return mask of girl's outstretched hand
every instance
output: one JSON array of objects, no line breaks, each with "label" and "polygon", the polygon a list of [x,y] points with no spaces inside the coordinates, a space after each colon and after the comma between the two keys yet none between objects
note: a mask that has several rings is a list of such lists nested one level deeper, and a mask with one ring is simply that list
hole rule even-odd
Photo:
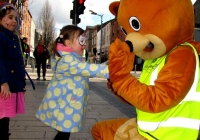
[{"label": "girl's outstretched hand", "polygon": [[1,85],[1,90],[0,97],[6,100],[7,98],[11,98],[11,94],[8,83],[5,83]]}]

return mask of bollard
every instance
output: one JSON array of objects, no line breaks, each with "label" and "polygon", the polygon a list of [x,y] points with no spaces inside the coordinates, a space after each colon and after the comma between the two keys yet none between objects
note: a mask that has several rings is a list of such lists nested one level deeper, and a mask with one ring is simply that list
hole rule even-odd
[{"label": "bollard", "polygon": [[136,69],[137,65],[135,65],[135,72],[136,74]]}]

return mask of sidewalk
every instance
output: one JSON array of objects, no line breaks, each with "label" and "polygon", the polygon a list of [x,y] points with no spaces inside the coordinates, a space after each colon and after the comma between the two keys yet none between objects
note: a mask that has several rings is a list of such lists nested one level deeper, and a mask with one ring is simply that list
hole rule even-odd
[{"label": "sidewalk", "polygon": [[[16,118],[12,118],[10,122],[10,131],[11,133],[10,140],[53,140],[54,136],[55,136],[56,132],[55,130],[43,124],[43,123],[36,119],[35,113],[44,95],[48,83],[51,78],[52,74],[51,70],[47,69],[47,75],[46,77],[47,81],[39,81],[35,80],[37,77],[36,73],[32,73],[31,68],[26,68],[34,83],[37,90],[33,90],[28,79],[27,81],[27,91],[25,95],[26,101],[26,114],[20,115],[19,114]],[[69,140],[92,140],[91,131],[92,126],[98,121],[111,119],[128,117],[133,114],[128,114],[128,112],[135,111],[125,104],[121,102],[116,98],[115,99],[111,93],[107,88],[106,84],[107,80],[102,78],[90,78],[90,89],[89,94],[90,94],[86,116],[84,126],[82,131],[78,133],[72,133]],[[126,112],[120,111],[120,109]],[[137,76],[140,75],[136,73]]]},{"label": "sidewalk", "polygon": [[[91,133],[91,129],[94,124],[99,121],[113,119],[117,118],[132,117],[136,116],[134,107],[126,104],[122,102],[113,95],[107,88],[106,84],[107,80],[102,78],[90,78],[90,89],[89,93],[90,95],[88,104],[87,113],[85,119],[84,126],[82,131],[78,133],[72,133],[69,140],[93,140]],[[35,80],[37,77],[36,73],[31,73],[31,68],[26,68],[32,78],[36,88],[36,90],[33,90],[29,81],[27,79],[27,93],[25,94],[26,102],[26,114],[20,115],[19,114],[16,118],[12,118],[10,122],[10,134],[11,132],[10,140],[53,140],[53,139],[57,132],[53,129],[43,124],[43,123],[36,119],[35,113],[44,95],[47,86],[49,81],[47,80],[51,79],[52,72],[49,68],[47,71],[47,78],[46,76],[47,81],[39,81]],[[131,72],[134,76],[139,77],[141,72],[136,72]]]}]

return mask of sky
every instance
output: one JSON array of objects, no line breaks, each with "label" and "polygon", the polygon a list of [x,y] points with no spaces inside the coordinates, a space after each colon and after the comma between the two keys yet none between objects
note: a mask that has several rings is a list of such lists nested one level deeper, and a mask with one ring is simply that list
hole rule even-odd
[{"label": "sky", "polygon": [[[103,21],[103,23],[109,20],[114,18],[114,17],[109,11],[109,4],[114,1],[120,1],[118,0],[86,0],[84,4],[86,8],[84,11],[84,14],[80,15],[81,22],[77,25],[80,27],[84,29],[85,31],[87,25],[88,26],[92,26],[96,25],[101,24],[101,17],[96,15],[92,15],[91,12],[88,11],[91,10],[95,12],[100,15],[103,15],[102,19]],[[56,23],[56,30],[60,30],[63,26],[67,25],[72,24],[72,19],[70,19],[70,10],[74,9],[73,8],[73,0],[48,0],[50,5],[52,8],[52,12],[54,19]],[[47,0],[29,0],[29,10],[31,14],[35,24],[37,23],[38,16],[40,13],[46,1]]]},{"label": "sky", "polygon": [[[91,10],[95,12],[100,15],[103,15],[102,19],[103,21],[103,23],[108,21],[114,18],[114,17],[109,11],[109,4],[113,2],[114,1],[120,1],[118,0],[86,0],[85,3],[86,10],[85,8],[84,13],[85,14],[80,15],[81,21],[78,25],[80,27],[84,29],[85,31],[87,25],[88,26],[92,26],[96,25],[101,24],[101,17],[96,15],[92,15],[91,12],[88,11]],[[72,24],[72,20],[70,18],[70,10],[74,9],[73,8],[73,0],[48,0],[50,5],[52,8],[52,12],[54,19],[56,23],[56,31],[58,32],[63,26],[67,25]],[[46,0],[29,0],[29,10],[36,25],[37,22],[36,22],[41,11],[44,5]],[[193,3],[197,0],[192,0],[192,4]]]}]

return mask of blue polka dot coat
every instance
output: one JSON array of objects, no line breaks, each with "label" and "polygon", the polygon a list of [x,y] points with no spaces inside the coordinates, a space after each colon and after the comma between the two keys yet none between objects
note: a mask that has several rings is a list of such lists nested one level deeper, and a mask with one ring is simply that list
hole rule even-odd
[{"label": "blue polka dot coat", "polygon": [[108,73],[108,69],[107,65],[97,64],[89,64],[85,62],[84,58],[75,52],[68,52],[60,51],[61,58],[56,56],[57,57],[51,59],[51,64],[53,71],[54,69],[54,74],[48,86],[42,102],[41,103],[36,113],[36,117],[41,121],[47,125],[59,131],[66,132],[79,132],[83,125],[84,116],[85,116],[87,108],[89,89],[89,77],[96,77],[107,78],[109,77]]}]

